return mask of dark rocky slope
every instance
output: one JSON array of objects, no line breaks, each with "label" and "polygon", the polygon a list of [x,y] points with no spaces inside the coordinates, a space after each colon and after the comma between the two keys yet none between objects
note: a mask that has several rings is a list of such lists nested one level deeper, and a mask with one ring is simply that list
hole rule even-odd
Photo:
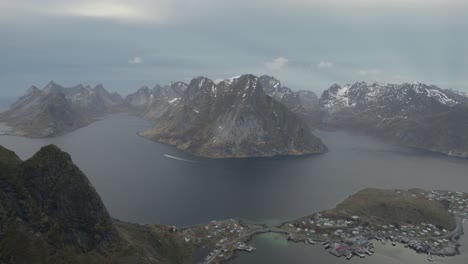
[{"label": "dark rocky slope", "polygon": [[168,263],[186,263],[190,261],[191,248],[180,239],[169,234],[168,227],[134,225],[111,219],[99,196],[86,177],[73,163],[69,155],[63,152],[55,146],[51,145],[43,148],[29,160],[22,161],[12,152],[0,146],[0,263]]}]

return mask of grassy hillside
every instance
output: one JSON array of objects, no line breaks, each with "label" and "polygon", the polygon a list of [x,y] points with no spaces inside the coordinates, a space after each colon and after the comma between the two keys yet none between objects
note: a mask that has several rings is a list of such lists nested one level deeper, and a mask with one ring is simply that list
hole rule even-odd
[{"label": "grassy hillside", "polygon": [[415,189],[407,191],[387,190],[367,188],[352,195],[342,202],[334,209],[327,212],[328,215],[339,214],[350,215],[348,216],[356,215],[360,216],[362,220],[370,223],[381,224],[418,224],[424,222],[431,223],[449,230],[455,229],[455,219],[449,214],[447,210],[440,202],[428,200],[421,195],[421,192]]}]

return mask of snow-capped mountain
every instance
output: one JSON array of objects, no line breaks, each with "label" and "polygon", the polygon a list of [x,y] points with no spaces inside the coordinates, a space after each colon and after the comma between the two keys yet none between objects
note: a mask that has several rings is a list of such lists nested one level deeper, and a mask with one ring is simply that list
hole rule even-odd
[{"label": "snow-capped mountain", "polygon": [[46,137],[59,135],[89,124],[93,118],[101,114],[110,112],[116,107],[122,103],[122,98],[117,94],[110,94],[100,85],[93,88],[87,86],[79,85],[69,88],[62,87],[52,81],[41,90],[34,86],[28,89],[25,95],[20,98],[12,105],[8,111],[0,114],[0,121],[5,122],[12,126],[15,134],[24,136],[37,137]]},{"label": "snow-capped mountain", "polygon": [[252,75],[242,75],[242,76],[226,80],[216,84],[208,78],[200,77],[193,79],[185,90],[180,98],[173,99],[171,105],[160,117],[155,120],[156,126],[152,129],[139,134],[156,141],[171,144],[196,155],[211,157],[239,157],[310,154],[324,152],[326,148],[319,139],[313,136],[305,122],[286,107],[266,94],[260,79]]},{"label": "snow-capped mountain", "polygon": [[324,91],[320,99],[322,121],[325,125],[363,130],[394,140],[406,145],[462,156],[468,155],[468,106],[466,98],[449,90],[444,90],[436,86],[419,83],[391,84],[382,84],[378,83],[368,84],[361,82],[341,87],[336,84]]}]

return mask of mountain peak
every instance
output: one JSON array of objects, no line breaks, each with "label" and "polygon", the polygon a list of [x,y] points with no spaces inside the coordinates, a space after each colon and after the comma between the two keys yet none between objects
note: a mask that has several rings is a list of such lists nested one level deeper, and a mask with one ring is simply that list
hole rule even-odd
[{"label": "mountain peak", "polygon": [[[0,166],[7,166],[11,164],[16,164],[20,162],[22,162],[21,161],[17,155],[16,154],[16,153],[8,149],[7,149],[0,145]],[[1,176],[1,171],[0,174]]]},{"label": "mountain peak", "polygon": [[37,94],[41,92],[40,89],[33,85],[34,86],[32,86],[27,90],[26,95],[33,95]]},{"label": "mountain peak", "polygon": [[[20,178],[28,183],[27,187],[31,197],[37,204],[52,223],[56,221],[60,224],[63,235],[59,240],[50,241],[55,244],[61,243],[87,251],[106,244],[114,239],[117,235],[116,231],[113,226],[110,217],[99,196],[87,178],[72,161],[70,155],[54,145],[49,145],[41,148],[32,158],[25,161],[20,164]],[[42,232],[54,232],[53,228],[46,226]]]},{"label": "mountain peak", "polygon": [[57,86],[57,84],[52,80],[45,86],[48,87]]},{"label": "mountain peak", "polygon": [[98,90],[105,91],[105,89],[102,84],[99,84],[95,86],[94,89],[94,90]]},{"label": "mountain peak", "polygon": [[193,79],[192,79],[185,92],[189,94],[197,94],[201,91],[210,92],[214,91],[216,87],[216,84],[210,79],[206,77],[200,76]]},{"label": "mountain peak", "polygon": [[149,90],[150,90],[148,86],[144,85],[146,86],[143,86],[136,91],[138,92],[149,92]]},{"label": "mountain peak", "polygon": [[53,81],[51,81],[44,87],[43,92],[46,94],[55,93],[60,92],[63,87],[59,85]]},{"label": "mountain peak", "polygon": [[30,159],[37,159],[44,160],[42,159],[54,160],[58,162],[71,162],[71,158],[69,154],[68,153],[64,152],[57,146],[53,144],[51,144],[43,147]]},{"label": "mountain peak", "polygon": [[328,89],[334,90],[339,89],[341,89],[341,86],[339,84],[335,83]]}]

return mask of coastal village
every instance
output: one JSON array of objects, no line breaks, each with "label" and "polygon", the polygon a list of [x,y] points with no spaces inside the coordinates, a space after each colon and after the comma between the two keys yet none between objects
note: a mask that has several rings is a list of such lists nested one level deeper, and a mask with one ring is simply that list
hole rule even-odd
[{"label": "coastal village", "polygon": [[289,240],[296,242],[315,244],[316,241],[333,255],[350,259],[356,256],[362,258],[374,254],[374,243],[390,244],[394,246],[398,243],[404,244],[405,247],[428,255],[428,261],[433,261],[433,255],[450,256],[458,254],[459,243],[456,241],[463,232],[462,221],[468,218],[468,194],[459,192],[435,191],[416,193],[403,190],[394,190],[400,195],[410,195],[414,197],[424,197],[431,201],[440,201],[448,205],[447,210],[454,218],[456,222],[455,230],[447,230],[428,222],[422,222],[418,224],[408,224],[404,225],[394,224],[370,225],[361,221],[360,215],[354,215],[349,219],[334,219],[328,218],[319,213],[307,218],[285,224],[281,227],[290,233]]},{"label": "coastal village", "polygon": [[468,218],[468,193],[440,191],[394,190],[397,195],[409,196],[430,201],[437,201],[447,206],[445,208],[455,221],[455,229],[448,230],[429,221],[413,224],[389,223],[380,224],[370,223],[359,215],[352,215],[348,217],[341,217],[331,214],[327,211],[314,214],[310,216],[284,223],[279,227],[270,227],[259,225],[249,225],[233,219],[224,221],[213,221],[205,225],[177,230],[185,242],[194,244],[198,248],[206,249],[207,255],[200,263],[223,263],[233,258],[238,251],[252,252],[256,249],[246,244],[256,235],[270,232],[283,234],[288,241],[308,244],[322,247],[336,257],[343,257],[349,260],[354,257],[362,258],[372,256],[375,252],[374,243],[380,243],[391,246],[395,246],[399,243],[419,253],[427,254],[429,262],[434,261],[433,256],[450,256],[459,254],[458,248],[459,244],[457,240],[463,232],[463,220]]},{"label": "coastal village", "polygon": [[428,222],[422,222],[418,224],[391,224],[373,225],[363,221],[359,215],[354,215],[349,219],[330,218],[318,213],[306,218],[284,224],[282,228],[290,233],[288,239],[295,242],[303,242],[307,244],[314,244],[318,242],[333,255],[350,259],[356,256],[362,258],[374,254],[374,243],[390,244],[394,246],[399,243],[418,252],[428,254],[428,261],[433,261],[433,255],[450,256],[458,254],[459,243],[457,241],[463,230],[462,223],[464,219],[468,219],[468,194],[459,192],[435,191],[415,193],[404,190],[395,190],[398,194],[416,197],[424,197],[428,200],[442,202],[448,206],[447,211],[455,218],[456,226],[454,230],[447,230]]},{"label": "coastal village", "polygon": [[[236,251],[242,251],[251,252],[255,249],[251,246],[247,245],[247,243],[259,230],[263,230],[264,226],[259,226],[243,224],[239,220],[231,219],[230,220],[218,221],[212,221],[205,225],[182,229],[180,233],[186,243],[192,243],[198,247],[201,247],[207,250],[208,254],[202,262],[203,263],[218,263],[226,261],[232,258]],[[175,227],[171,228],[175,231]]]}]

